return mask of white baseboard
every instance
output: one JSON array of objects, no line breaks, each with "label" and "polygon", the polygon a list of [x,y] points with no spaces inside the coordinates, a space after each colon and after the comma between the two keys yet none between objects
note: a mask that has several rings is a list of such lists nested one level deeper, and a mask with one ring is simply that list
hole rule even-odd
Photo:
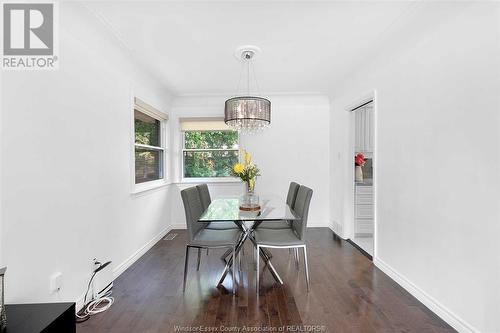
[{"label": "white baseboard", "polygon": [[[170,231],[173,229],[176,229],[175,225],[170,225],[163,230],[141,247],[128,258],[113,269],[113,282],[117,278],[151,248]],[[84,300],[85,292],[76,300],[76,310],[77,312],[81,310],[85,304],[84,305]]]},{"label": "white baseboard", "polygon": [[346,236],[345,238],[344,236],[341,232],[340,234],[337,230],[335,230],[334,226],[330,225],[328,226],[330,230],[342,239],[345,240],[347,240]]},{"label": "white baseboard", "polygon": [[417,286],[404,276],[398,272],[386,263],[378,258],[374,258],[374,264],[381,270],[427,307],[451,326],[459,332],[479,333],[479,330],[478,330],[459,317],[431,296]]},{"label": "white baseboard", "polygon": [[329,227],[328,223],[321,222],[315,221],[308,221],[307,226],[308,228],[319,227],[323,227],[327,228]]},{"label": "white baseboard", "polygon": [[335,233],[340,237],[343,239],[347,239],[347,237],[345,237],[343,228],[343,224],[338,222],[332,219],[330,227],[334,233]]},{"label": "white baseboard", "polygon": [[161,239],[170,231],[173,229],[172,225],[170,225],[155,236],[149,241],[140,248],[128,258],[113,269],[113,282],[117,278],[143,255],[150,249]]},{"label": "white baseboard", "polygon": [[176,223],[171,225],[171,230],[178,229],[187,229],[187,226],[185,222],[183,223]]}]

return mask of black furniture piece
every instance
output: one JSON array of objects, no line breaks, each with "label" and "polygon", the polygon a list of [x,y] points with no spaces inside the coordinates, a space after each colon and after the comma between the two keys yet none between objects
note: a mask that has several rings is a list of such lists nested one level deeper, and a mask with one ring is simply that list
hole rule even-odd
[{"label": "black furniture piece", "polygon": [[3,333],[76,333],[75,308],[75,303],[40,303],[36,304],[6,304],[7,326]]}]

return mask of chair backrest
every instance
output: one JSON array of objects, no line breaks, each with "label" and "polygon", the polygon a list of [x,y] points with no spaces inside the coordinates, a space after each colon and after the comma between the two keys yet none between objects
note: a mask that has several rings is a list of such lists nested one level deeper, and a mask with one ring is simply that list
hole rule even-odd
[{"label": "chair backrest", "polygon": [[295,182],[291,182],[289,188],[286,200],[287,205],[292,209],[294,209],[294,207],[298,190],[300,186],[299,184]]},{"label": "chair backrest", "polygon": [[202,206],[205,211],[209,206],[211,202],[211,198],[209,190],[207,184],[201,184],[196,186],[199,192],[200,198],[202,205]]},{"label": "chair backrest", "polygon": [[188,232],[189,240],[192,241],[197,232],[205,227],[207,223],[198,222],[199,217],[203,214],[204,210],[202,206],[200,196],[197,187],[191,187],[181,191],[181,195],[183,202],[185,211],[187,228]]},{"label": "chair backrest", "polygon": [[292,227],[295,232],[302,241],[304,238],[307,225],[308,215],[309,208],[311,199],[313,192],[313,190],[305,186],[301,185],[298,190],[294,208],[294,212],[301,218],[298,220],[292,220]]}]

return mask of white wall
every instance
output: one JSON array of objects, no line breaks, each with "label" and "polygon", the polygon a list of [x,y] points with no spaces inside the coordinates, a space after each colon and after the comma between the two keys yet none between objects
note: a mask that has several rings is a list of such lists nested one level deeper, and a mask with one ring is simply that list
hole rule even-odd
[{"label": "white wall", "polygon": [[344,230],[350,221],[350,206],[352,174],[352,156],[348,148],[349,120],[345,107],[375,88],[377,95],[377,139],[375,176],[377,184],[377,230],[376,263],[460,331],[499,332],[500,266],[498,238],[500,231],[499,197],[500,107],[500,20],[498,3],[451,4],[454,8],[440,17],[439,23],[405,36],[405,48],[389,50],[371,63],[353,75],[354,79],[343,83],[344,89],[334,92],[331,120],[332,137],[332,218],[343,224]]},{"label": "white wall", "polygon": [[[2,183],[2,177],[0,176],[0,268],[4,267],[4,254],[5,250],[3,244],[3,229],[2,210],[3,204],[2,197],[2,193],[1,189],[3,188]],[[0,147],[2,147],[2,127],[3,129],[2,120],[2,102],[3,98],[2,94],[3,90],[2,88],[3,84],[3,80],[0,76]],[[2,174],[2,164],[3,160],[2,155],[3,157],[2,149],[0,149],[0,175]]]},{"label": "white wall", "polygon": [[[163,86],[146,74],[130,60],[127,52],[93,15],[77,3],[60,3],[60,69],[56,71],[18,72],[2,72],[2,85],[1,143],[2,161],[1,180],[2,209],[0,217],[3,223],[1,252],[4,262],[8,267],[6,283],[6,302],[37,302],[61,300],[77,300],[85,290],[91,267],[91,259],[113,260],[115,273],[119,272],[122,263],[168,227],[170,215],[168,187],[138,195],[131,195],[131,157],[132,95],[136,96],[165,112],[169,111],[170,96]],[[59,294],[49,294],[49,276],[58,271],[63,273],[63,287]]]},{"label": "white wall", "polygon": [[[257,135],[241,135],[240,146],[252,153],[254,162],[260,167],[262,176],[258,178],[256,185],[256,192],[262,197],[268,196],[281,197],[285,200],[290,181],[296,181],[312,188],[314,192],[310,210],[308,222],[310,226],[329,226],[329,155],[330,146],[329,139],[329,100],[324,96],[281,95],[269,97],[272,103],[272,114],[271,127]],[[181,153],[181,134],[178,128],[179,117],[223,117],[224,97],[183,97],[175,100],[172,107],[173,145],[173,159],[174,181],[181,182]],[[244,190],[240,182],[231,184],[209,184],[212,196],[223,195],[239,195]],[[175,225],[185,225],[185,219],[180,196],[176,192],[172,197],[172,220]],[[177,184],[178,190],[190,184]]]}]

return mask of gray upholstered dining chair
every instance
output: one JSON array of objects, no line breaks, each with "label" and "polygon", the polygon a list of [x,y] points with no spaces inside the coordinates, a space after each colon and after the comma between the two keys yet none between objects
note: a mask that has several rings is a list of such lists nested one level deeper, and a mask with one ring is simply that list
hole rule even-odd
[{"label": "gray upholstered dining chair", "polygon": [[259,254],[261,248],[302,248],[304,257],[306,282],[307,284],[307,289],[309,292],[309,276],[306,245],[305,240],[306,226],[307,228],[308,213],[313,190],[305,186],[301,185],[297,193],[294,209],[294,211],[300,219],[291,222],[291,228],[287,229],[256,229],[254,234],[256,243],[257,272],[256,277],[257,293],[259,293],[260,282],[259,279]]},{"label": "gray upholstered dining chair", "polygon": [[[291,182],[289,186],[289,188],[286,200],[287,205],[293,210],[295,204],[297,193],[299,189],[300,185],[299,184],[295,182]],[[291,225],[289,221],[281,220],[283,221],[275,221],[267,223],[263,223],[257,227],[259,228],[257,229],[288,229],[292,226]]]},{"label": "gray upholstered dining chair", "polygon": [[[209,190],[207,184],[201,184],[196,186],[198,190],[203,209],[204,212],[209,206],[211,202],[211,198]],[[230,221],[221,221],[217,222],[213,222],[209,223],[206,227],[208,229],[220,230],[235,229],[240,229],[234,222]]]},{"label": "gray upholstered dining chair", "polygon": [[[287,205],[293,210],[295,203],[298,190],[300,186],[297,182],[290,182],[289,188],[286,200]],[[272,229],[277,230],[284,229],[288,229],[292,226],[289,221],[282,220],[280,221],[275,221],[267,223],[264,223],[258,226],[258,228],[263,229]],[[294,249],[290,248],[289,251],[291,254],[293,249],[293,252],[295,260],[297,271],[299,268],[299,258],[298,249]]]},{"label": "gray upholstered dining chair", "polygon": [[[198,248],[198,261],[197,266],[199,270],[200,258],[200,249],[225,248],[231,249],[233,258],[232,262],[236,263],[235,258],[235,250],[238,240],[241,235],[241,231],[234,229],[220,230],[206,229],[206,223],[197,222],[199,218],[204,211],[198,190],[195,186],[181,191],[181,195],[183,202],[185,211],[188,236],[188,240],[186,248],[183,284],[183,291],[185,291],[187,276],[189,257],[189,250],[192,248]],[[233,295],[236,293],[235,276],[235,268],[236,264],[233,264],[232,269]]]}]

